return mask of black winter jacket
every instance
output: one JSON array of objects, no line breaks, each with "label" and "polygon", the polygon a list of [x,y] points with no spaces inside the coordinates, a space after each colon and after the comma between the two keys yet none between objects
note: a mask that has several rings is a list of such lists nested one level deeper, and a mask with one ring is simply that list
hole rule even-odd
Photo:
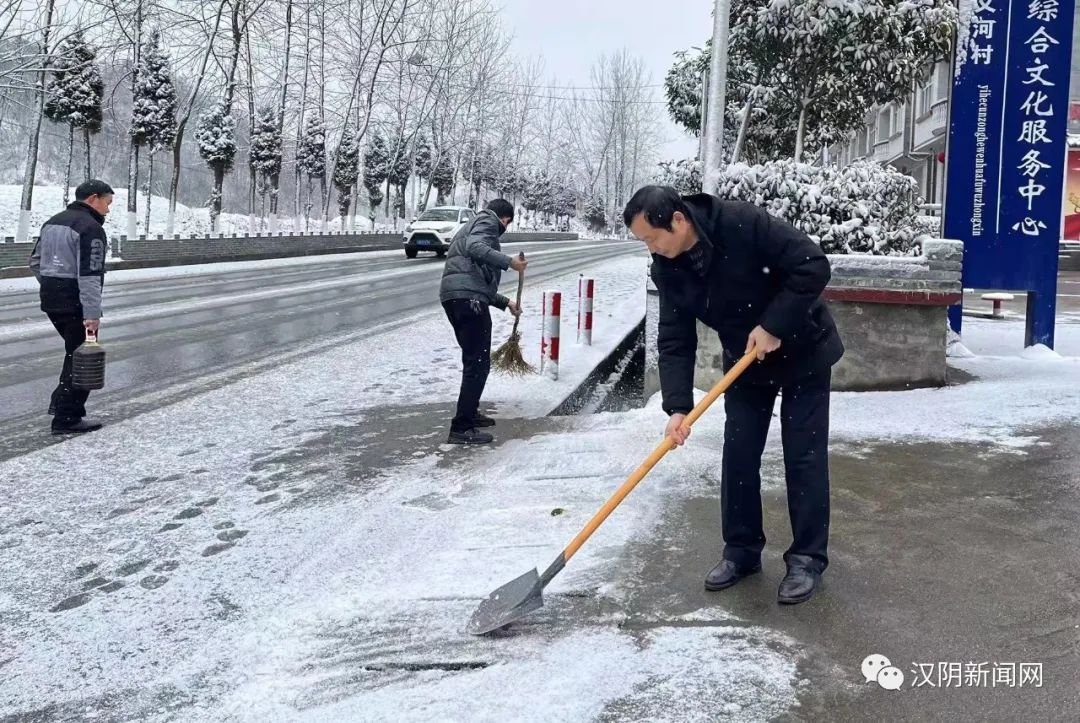
[{"label": "black winter jacket", "polygon": [[749,382],[785,384],[813,372],[828,369],[840,359],[844,350],[832,316],[820,297],[832,274],[827,257],[809,237],[786,222],[747,202],[721,200],[705,193],[683,198],[707,258],[703,277],[692,268],[686,253],[672,259],[654,255],[650,273],[660,295],[658,342],[660,381],[666,413],[687,413],[693,406],[692,389],[696,357],[698,320],[717,331],[723,348],[723,369],[728,370],[743,354],[750,332],[758,325],[781,340],[781,347],[747,369],[743,376]]},{"label": "black winter jacket", "polygon": [[105,218],[86,204],[76,200],[65,210],[49,219],[43,226],[30,258],[29,266],[40,282],[41,309],[48,313],[77,315],[84,319],[100,319],[107,239],[103,225]]}]

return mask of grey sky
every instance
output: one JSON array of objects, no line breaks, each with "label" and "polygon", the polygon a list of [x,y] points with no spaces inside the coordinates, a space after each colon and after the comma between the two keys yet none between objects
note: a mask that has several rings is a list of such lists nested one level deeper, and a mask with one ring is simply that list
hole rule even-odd
[{"label": "grey sky", "polygon": [[[590,67],[599,56],[625,47],[643,59],[652,75],[652,82],[660,84],[673,61],[673,53],[695,45],[700,47],[712,33],[711,0],[502,0],[504,22],[515,38],[514,53],[519,57],[543,55],[547,72],[546,83],[554,76],[559,85],[590,85]],[[662,158],[681,158],[695,155],[697,143],[669,121],[664,105],[656,105],[657,112],[663,115],[669,141],[661,151]],[[662,88],[652,88],[657,100],[663,100]]]}]

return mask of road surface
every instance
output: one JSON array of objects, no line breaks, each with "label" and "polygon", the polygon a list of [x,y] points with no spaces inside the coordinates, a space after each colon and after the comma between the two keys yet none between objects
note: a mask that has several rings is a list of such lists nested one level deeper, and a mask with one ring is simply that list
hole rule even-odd
[{"label": "road surface", "polygon": [[[399,253],[373,252],[261,262],[111,273],[106,280],[101,341],[108,351],[107,389],[91,395],[90,413],[111,423],[230,382],[295,357],[311,354],[397,323],[438,306],[438,284],[444,262],[430,255],[409,261]],[[62,359],[60,339],[40,310],[32,279],[0,286],[0,399],[0,460],[49,444],[46,408]],[[532,281],[558,276],[614,257],[643,252],[638,242],[577,241],[506,244],[505,251],[524,252],[532,260],[527,274]],[[517,275],[504,273],[503,293],[513,293]]]}]

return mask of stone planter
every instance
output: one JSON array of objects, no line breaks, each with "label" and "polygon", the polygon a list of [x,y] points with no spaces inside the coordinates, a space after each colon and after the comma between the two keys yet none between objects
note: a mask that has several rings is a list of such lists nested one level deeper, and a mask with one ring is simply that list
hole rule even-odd
[{"label": "stone planter", "polygon": [[[947,308],[961,300],[962,242],[934,239],[924,242],[922,257],[890,257],[855,255],[830,255],[833,276],[824,294],[847,350],[833,371],[833,388],[837,390],[891,390],[945,385],[946,381]],[[722,376],[720,343],[715,332],[700,324],[695,386],[707,390]],[[659,390],[656,345],[658,294],[649,283],[646,329],[646,398]]]}]

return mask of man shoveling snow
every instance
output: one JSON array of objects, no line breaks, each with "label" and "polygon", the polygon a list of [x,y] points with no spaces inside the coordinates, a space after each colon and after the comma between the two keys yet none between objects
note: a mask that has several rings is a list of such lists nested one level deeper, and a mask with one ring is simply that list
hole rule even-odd
[{"label": "man shoveling snow", "polygon": [[624,210],[624,222],[653,254],[651,274],[660,294],[658,342],[660,379],[664,410],[671,416],[665,433],[681,446],[690,432],[684,420],[694,405],[692,394],[699,320],[720,334],[725,372],[745,353],[755,352],[759,359],[725,393],[726,422],[721,485],[722,528],[725,545],[721,562],[705,577],[706,590],[722,590],[761,570],[761,553],[765,543],[762,521],[760,465],[776,397],[781,394],[781,420],[789,512],[794,540],[784,556],[788,571],[778,590],[779,603],[801,603],[814,595],[828,562],[829,490],[828,439],[831,368],[843,355],[843,346],[832,317],[820,297],[831,275],[828,257],[804,233],[750,203],[721,200],[705,193],[682,197],[671,187],[648,186],[637,191]]}]

